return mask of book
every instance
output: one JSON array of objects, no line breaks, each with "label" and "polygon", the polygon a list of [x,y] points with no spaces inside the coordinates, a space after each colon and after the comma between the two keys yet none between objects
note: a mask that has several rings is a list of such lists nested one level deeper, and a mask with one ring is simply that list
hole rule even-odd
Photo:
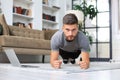
[{"label": "book", "polygon": [[22,12],[22,8],[20,7],[16,7],[16,13],[21,14]]},{"label": "book", "polygon": [[48,0],[43,0],[43,4],[44,4],[48,5]]},{"label": "book", "polygon": [[28,10],[24,8],[23,7],[22,12],[21,14],[26,15],[28,14]]},{"label": "book", "polygon": [[32,16],[32,10],[30,9],[27,10],[28,13],[27,14],[28,16]]},{"label": "book", "polygon": [[16,13],[16,6],[13,6],[13,13]]}]

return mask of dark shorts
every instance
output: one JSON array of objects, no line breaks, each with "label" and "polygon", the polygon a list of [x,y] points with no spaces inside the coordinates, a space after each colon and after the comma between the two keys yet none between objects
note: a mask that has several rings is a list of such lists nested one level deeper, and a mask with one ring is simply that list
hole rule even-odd
[{"label": "dark shorts", "polygon": [[[75,63],[75,59],[78,58],[78,56],[81,54],[81,50],[78,50],[74,52],[63,51],[65,50],[59,49],[59,53],[62,58],[64,63],[68,63],[68,59],[71,59],[73,61],[73,63]],[[71,62],[72,63],[72,62]]]}]

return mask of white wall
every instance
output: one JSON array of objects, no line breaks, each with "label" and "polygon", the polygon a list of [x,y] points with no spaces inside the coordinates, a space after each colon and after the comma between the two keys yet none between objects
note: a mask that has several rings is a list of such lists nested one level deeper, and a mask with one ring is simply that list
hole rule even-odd
[{"label": "white wall", "polygon": [[[119,32],[118,27],[120,27],[118,24],[118,0],[111,0],[112,2],[111,1],[112,5],[112,49],[113,53],[112,51],[113,55],[113,60],[120,61],[120,30]],[[120,22],[120,21],[119,20],[119,22]]]},{"label": "white wall", "polygon": [[42,1],[40,0],[32,0],[34,1],[33,10],[34,10],[33,13],[34,18],[33,21],[34,24],[32,25],[34,26],[33,29],[43,30],[42,29],[42,20],[41,22],[42,16],[42,12],[41,14],[42,8]]},{"label": "white wall", "polygon": [[[2,8],[2,13],[4,13],[5,14],[5,19],[6,19],[7,24],[12,25],[12,23],[13,21],[11,20],[12,19],[12,15],[11,14],[12,14],[12,7],[11,6],[13,6],[13,3],[11,2],[11,0],[8,0],[7,3],[6,2],[5,0],[1,0],[1,8]],[[6,3],[6,4],[5,3]],[[11,7],[11,8],[10,7]],[[9,13],[9,14],[8,14]]]}]

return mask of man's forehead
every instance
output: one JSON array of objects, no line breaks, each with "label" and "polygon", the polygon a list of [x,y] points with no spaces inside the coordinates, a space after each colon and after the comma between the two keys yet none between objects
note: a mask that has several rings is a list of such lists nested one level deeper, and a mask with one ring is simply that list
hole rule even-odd
[{"label": "man's forehead", "polygon": [[76,24],[72,25],[65,25],[67,24],[63,25],[63,27],[69,29],[73,29],[78,27]]}]

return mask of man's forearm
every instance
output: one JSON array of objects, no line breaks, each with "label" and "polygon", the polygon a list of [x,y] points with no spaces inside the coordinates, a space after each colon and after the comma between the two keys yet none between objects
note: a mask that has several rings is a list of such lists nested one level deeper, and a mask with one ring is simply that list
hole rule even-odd
[{"label": "man's forearm", "polygon": [[58,59],[59,53],[56,51],[51,51],[50,60],[50,64],[51,62],[52,67],[56,68],[60,68],[62,62],[59,60]]},{"label": "man's forearm", "polygon": [[80,61],[80,67],[85,69],[89,68],[90,61],[89,57],[89,53],[85,52],[83,52],[81,53],[82,59],[82,61]]}]

